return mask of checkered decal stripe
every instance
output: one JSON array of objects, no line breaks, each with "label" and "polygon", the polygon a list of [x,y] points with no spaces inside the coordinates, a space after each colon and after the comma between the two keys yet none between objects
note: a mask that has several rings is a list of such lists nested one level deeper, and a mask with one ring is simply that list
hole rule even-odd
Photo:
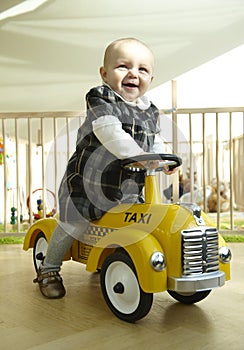
[{"label": "checkered decal stripe", "polygon": [[110,233],[114,231],[116,229],[104,227],[92,225],[90,225],[87,230],[86,233],[86,234],[93,235],[101,237],[105,236]]},{"label": "checkered decal stripe", "polygon": [[93,246],[94,245],[103,237],[112,232],[116,230],[117,229],[108,228],[99,226],[91,225],[90,225],[86,231],[87,232],[83,233],[81,241],[78,242],[78,256],[86,263],[87,260],[89,256],[91,250]]}]

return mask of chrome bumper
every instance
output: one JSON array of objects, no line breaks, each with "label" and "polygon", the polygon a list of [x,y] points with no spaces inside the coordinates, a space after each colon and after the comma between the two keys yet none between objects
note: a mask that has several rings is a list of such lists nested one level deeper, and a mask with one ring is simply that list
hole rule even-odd
[{"label": "chrome bumper", "polygon": [[204,274],[192,277],[193,276],[177,278],[175,277],[168,277],[168,289],[171,290],[178,292],[194,292],[213,289],[214,288],[223,286],[225,283],[225,273],[221,271],[216,271],[218,272]]}]

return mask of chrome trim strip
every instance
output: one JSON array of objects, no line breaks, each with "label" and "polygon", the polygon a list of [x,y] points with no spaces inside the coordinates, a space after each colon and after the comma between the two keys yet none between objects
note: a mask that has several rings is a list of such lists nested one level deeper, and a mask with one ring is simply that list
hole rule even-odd
[{"label": "chrome trim strip", "polygon": [[196,277],[184,277],[180,278],[174,277],[168,277],[168,289],[171,290],[178,292],[195,292],[200,291],[207,290],[223,286],[225,283],[225,273],[221,271],[216,272],[204,274]]}]

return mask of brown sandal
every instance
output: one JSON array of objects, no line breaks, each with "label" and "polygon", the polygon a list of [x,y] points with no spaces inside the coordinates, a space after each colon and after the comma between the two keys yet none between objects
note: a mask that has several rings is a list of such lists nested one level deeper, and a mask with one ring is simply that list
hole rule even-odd
[{"label": "brown sandal", "polygon": [[38,283],[41,293],[47,298],[53,299],[62,298],[65,294],[66,292],[60,274],[56,271],[49,272],[42,274],[41,273],[40,268],[36,276],[38,277],[33,280],[34,283]]}]

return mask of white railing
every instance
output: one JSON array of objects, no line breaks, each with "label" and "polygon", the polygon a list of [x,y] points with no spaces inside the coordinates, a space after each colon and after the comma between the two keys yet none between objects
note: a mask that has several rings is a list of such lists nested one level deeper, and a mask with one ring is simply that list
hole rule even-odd
[{"label": "white railing", "polygon": [[[184,195],[179,199],[182,201],[193,201],[198,203],[215,220],[218,228],[222,231],[228,230],[238,232],[243,232],[244,224],[244,179],[243,175],[244,167],[244,107],[233,107],[233,108],[179,109],[175,110],[168,118],[171,118],[175,138],[171,141],[175,146],[174,152],[182,156],[183,160],[183,177],[186,177],[187,170],[189,167],[190,193]],[[176,199],[178,194],[176,188]]]},{"label": "white railing", "polygon": [[[85,118],[78,112],[53,112],[51,113],[0,113],[0,184],[1,202],[0,207],[1,235],[14,232],[19,233],[24,232],[34,220],[40,216],[52,215],[57,209],[57,199],[58,187],[69,157],[73,151],[75,146],[77,130]],[[243,176],[244,164],[244,107],[238,108],[179,109],[170,114],[165,115],[165,111],[161,111],[162,135],[166,144],[166,149],[178,154],[183,157],[182,175],[185,180],[188,168],[189,170],[188,177],[190,189],[180,200],[198,201],[205,211],[209,211],[208,202],[209,197],[207,191],[215,178],[216,186],[216,213],[210,213],[216,221],[217,227],[221,228],[223,218],[228,221],[228,230],[238,232],[240,228],[237,223],[235,215],[244,212],[244,180]],[[172,177],[165,177],[160,181],[162,189],[162,197],[163,201],[167,201],[163,191],[170,183],[173,177],[173,198],[178,200],[178,175]],[[222,195],[221,188],[222,182],[228,185],[226,204],[227,212],[222,213]],[[196,185],[194,183],[194,171],[197,175]],[[193,187],[197,185],[197,197]]]},{"label": "white railing", "polygon": [[[3,233],[20,232],[25,231],[38,215],[43,216],[53,214],[57,208],[57,199],[58,185],[65,170],[68,158],[74,150],[76,138],[76,133],[83,120],[82,115],[78,112],[59,112],[55,113],[0,113],[0,136],[1,140],[0,169],[0,189],[1,193],[0,218]],[[43,201],[38,204],[39,200]]]}]

